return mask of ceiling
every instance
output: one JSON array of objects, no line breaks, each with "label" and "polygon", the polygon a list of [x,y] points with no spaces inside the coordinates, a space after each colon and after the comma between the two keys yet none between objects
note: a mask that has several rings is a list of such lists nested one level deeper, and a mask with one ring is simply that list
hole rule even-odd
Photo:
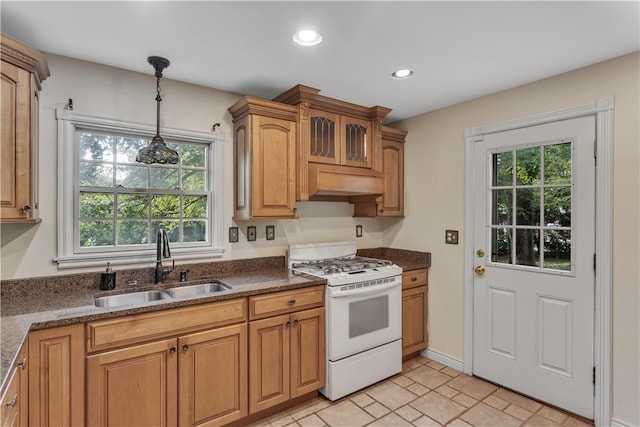
[{"label": "ceiling", "polygon": [[[1,31],[39,50],[143,73],[154,74],[146,59],[150,55],[164,56],[171,61],[163,77],[241,94],[271,98],[299,83],[319,89],[323,95],[367,106],[381,105],[392,109],[388,122],[406,118],[640,50],[640,1],[535,1],[531,2],[513,1],[408,1],[281,1],[128,1],[13,1],[1,0]],[[304,28],[314,29],[322,35],[324,41],[318,46],[303,48],[292,43],[293,32]],[[396,68],[411,68],[416,73],[410,79],[394,80],[389,76]]]}]

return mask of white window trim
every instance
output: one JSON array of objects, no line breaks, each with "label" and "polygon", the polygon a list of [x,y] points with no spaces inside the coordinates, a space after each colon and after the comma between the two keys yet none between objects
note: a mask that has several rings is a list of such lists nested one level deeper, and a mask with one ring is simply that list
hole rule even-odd
[{"label": "white window trim", "polygon": [[[76,216],[74,212],[74,175],[77,159],[74,141],[77,127],[88,127],[92,129],[103,129],[113,132],[132,132],[151,137],[157,132],[155,126],[110,119],[80,114],[64,109],[56,109],[58,136],[57,230],[57,256],[52,260],[58,264],[58,269],[99,266],[104,266],[107,261],[114,265],[147,263],[156,261],[155,248],[108,253],[77,253],[74,244],[74,233]],[[172,248],[172,259],[179,260],[221,257],[223,253],[223,167],[223,150],[224,134],[220,132],[201,132],[169,128],[161,128],[161,134],[165,137],[185,141],[210,143],[210,165],[209,172],[212,185],[211,192],[211,244],[204,247],[194,247]]]}]

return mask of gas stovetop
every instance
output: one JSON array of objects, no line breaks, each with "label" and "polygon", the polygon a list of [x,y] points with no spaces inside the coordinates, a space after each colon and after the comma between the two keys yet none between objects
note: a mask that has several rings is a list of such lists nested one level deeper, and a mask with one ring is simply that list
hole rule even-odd
[{"label": "gas stovetop", "polygon": [[390,261],[356,256],[356,247],[355,242],[336,242],[332,243],[305,244],[301,245],[289,245],[289,268],[304,273],[325,278],[330,286],[381,279],[398,275],[402,273],[401,268],[395,265]]}]

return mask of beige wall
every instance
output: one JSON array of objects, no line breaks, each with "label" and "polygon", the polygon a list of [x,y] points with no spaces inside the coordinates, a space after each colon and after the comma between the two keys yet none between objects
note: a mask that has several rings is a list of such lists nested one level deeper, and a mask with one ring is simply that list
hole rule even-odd
[{"label": "beige wall", "polygon": [[[98,270],[94,269],[59,270],[52,260],[56,254],[56,172],[57,146],[55,108],[64,108],[69,98],[73,98],[74,112],[154,125],[156,119],[155,80],[151,66],[147,75],[59,56],[47,54],[51,75],[43,84],[40,105],[40,214],[43,219],[39,225],[2,225],[1,257],[0,272],[2,279],[34,277]],[[163,78],[162,84],[161,126],[208,132],[214,123],[221,123],[220,130],[225,134],[224,153],[224,259],[235,259],[262,256],[283,255],[289,243],[354,239],[360,248],[380,247],[382,239],[382,220],[352,218],[353,206],[347,203],[309,202],[297,204],[299,220],[261,221],[244,221],[233,224],[233,154],[231,117],[226,110],[238,99],[240,95],[188,84]],[[228,227],[238,225],[241,232],[239,243],[229,244],[226,238]],[[258,241],[250,243],[246,241],[245,230],[248,225],[257,225]],[[265,225],[276,225],[276,240],[265,241]],[[355,223],[363,225],[363,237],[355,239]],[[163,74],[170,76],[170,67]]]},{"label": "beige wall", "polygon": [[[464,188],[465,128],[593,102],[597,99],[615,96],[614,157],[613,298],[613,417],[627,425],[640,426],[640,319],[639,315],[640,215],[640,106],[640,54],[635,53],[561,75],[422,115],[393,124],[409,131],[405,156],[406,173],[405,182],[406,217],[402,223],[385,233],[384,246],[432,251],[433,265],[430,272],[429,305],[429,348],[457,359],[463,359],[463,247],[466,236],[464,230]],[[444,244],[445,229],[461,230],[461,244],[456,246]],[[468,78],[474,78],[471,69]]]}]

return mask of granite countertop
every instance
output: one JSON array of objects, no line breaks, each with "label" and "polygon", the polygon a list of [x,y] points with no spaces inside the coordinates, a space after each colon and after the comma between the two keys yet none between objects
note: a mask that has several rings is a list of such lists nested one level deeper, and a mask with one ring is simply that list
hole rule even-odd
[{"label": "granite countertop", "polygon": [[[166,282],[161,285],[153,285],[153,268],[125,270],[118,270],[116,289],[112,291],[99,291],[99,274],[91,273],[30,279],[5,280],[1,281],[0,318],[0,385],[4,382],[6,374],[29,331],[95,320],[181,307],[290,289],[326,284],[327,280],[286,269],[284,257],[265,257],[253,259],[184,265],[180,269],[189,271],[190,282],[178,282],[179,269],[169,275]],[[160,290],[178,286],[209,282],[215,279],[231,285],[231,290],[207,295],[202,297],[154,301],[145,304],[115,308],[99,308],[94,305],[94,298],[98,296],[148,290]],[[431,253],[389,248],[359,249],[357,255],[366,257],[390,260],[407,271],[431,267]],[[128,285],[135,282],[143,285]]]},{"label": "granite countertop", "polygon": [[[161,285],[121,286],[112,291],[101,291],[95,286],[75,286],[71,283],[26,292],[25,290],[2,293],[2,315],[0,322],[1,350],[0,377],[4,383],[6,374],[29,331],[76,323],[193,305],[278,291],[326,284],[326,280],[281,268],[273,268],[264,270],[226,274],[184,282],[168,282]],[[140,305],[115,308],[99,308],[94,305],[94,297],[108,295],[153,289],[158,290],[166,289],[171,287],[210,282],[214,278],[230,285],[233,289],[200,297],[153,301]]]}]

